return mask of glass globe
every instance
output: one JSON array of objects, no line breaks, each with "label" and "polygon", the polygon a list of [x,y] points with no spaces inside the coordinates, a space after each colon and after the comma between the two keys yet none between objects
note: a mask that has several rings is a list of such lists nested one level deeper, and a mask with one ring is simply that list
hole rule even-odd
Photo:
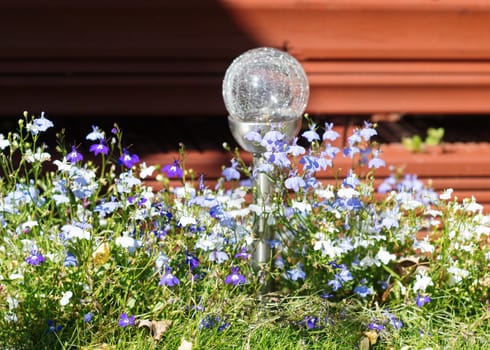
[{"label": "glass globe", "polygon": [[300,119],[305,110],[309,95],[309,83],[305,72],[300,63],[293,57],[285,52],[273,48],[263,47],[250,50],[237,57],[227,69],[223,82],[223,96],[226,108],[233,119],[237,119],[243,122],[265,123],[284,122]]}]

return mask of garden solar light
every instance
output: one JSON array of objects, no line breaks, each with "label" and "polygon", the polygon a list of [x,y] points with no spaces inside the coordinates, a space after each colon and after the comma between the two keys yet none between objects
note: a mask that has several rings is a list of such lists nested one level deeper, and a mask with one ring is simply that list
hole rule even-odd
[{"label": "garden solar light", "polygon": [[[245,150],[252,153],[256,170],[264,160],[260,157],[265,150],[260,144],[248,140],[245,136],[251,132],[255,131],[262,135],[271,130],[276,130],[285,135],[287,142],[291,142],[301,128],[302,117],[309,97],[309,86],[306,74],[300,63],[293,57],[287,53],[273,48],[263,47],[247,51],[235,59],[227,69],[223,82],[223,94],[224,102],[229,114],[228,120],[231,132],[239,145]],[[265,215],[261,215],[256,228],[258,237],[254,251],[254,261],[257,266],[269,262],[271,256],[269,242],[271,233]],[[267,207],[272,190],[272,184],[267,174],[260,172],[255,176],[254,184],[256,192],[255,201],[260,207]]]}]

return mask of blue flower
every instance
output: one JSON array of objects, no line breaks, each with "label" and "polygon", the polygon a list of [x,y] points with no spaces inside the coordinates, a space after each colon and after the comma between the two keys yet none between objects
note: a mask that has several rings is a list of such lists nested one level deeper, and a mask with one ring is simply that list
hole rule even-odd
[{"label": "blue flower", "polygon": [[230,167],[225,168],[222,173],[223,177],[227,180],[225,181],[238,180],[240,179],[240,174],[238,170],[236,169],[238,165],[238,163],[237,161],[233,159],[232,162],[232,166]]},{"label": "blue flower", "polygon": [[358,286],[357,285],[354,289],[355,294],[356,293],[363,298],[364,298],[372,293],[371,289],[363,284]]},{"label": "blue flower", "polygon": [[236,286],[236,285],[241,284],[239,285],[244,284],[246,283],[246,279],[243,275],[238,272],[240,271],[239,267],[233,267],[231,272],[230,274],[226,276],[225,281],[226,284],[232,284]]},{"label": "blue flower", "polygon": [[30,265],[37,266],[45,262],[45,258],[41,253],[36,250],[32,250],[30,253],[31,255],[25,258],[25,261]]},{"label": "blue flower", "polygon": [[284,184],[287,189],[291,189],[295,192],[299,192],[298,191],[306,186],[306,181],[305,183],[304,179],[299,176],[294,175],[285,180]]},{"label": "blue flower", "polygon": [[162,169],[161,172],[166,173],[169,178],[182,178],[183,176],[183,171],[179,164],[178,160],[174,160],[174,162],[170,164],[165,165]]},{"label": "blue flower", "polygon": [[78,265],[77,259],[76,256],[69,252],[68,252],[66,257],[65,258],[64,265],[65,267],[69,267],[71,266],[73,267]]},{"label": "blue flower", "polygon": [[368,167],[377,169],[386,165],[385,161],[378,157],[380,151],[376,150],[374,151],[373,152],[373,157],[368,163]]},{"label": "blue flower", "polygon": [[167,266],[165,269],[165,272],[160,279],[159,285],[165,285],[169,287],[172,287],[177,285],[181,283],[180,282],[178,278],[173,274],[170,272],[172,271],[170,267]]},{"label": "blue flower", "polygon": [[302,269],[302,264],[297,264],[295,268],[291,269],[286,272],[286,277],[289,279],[293,281],[296,281],[300,279],[304,280],[306,278],[306,274]]},{"label": "blue flower", "polygon": [[377,135],[377,131],[373,128],[372,129],[373,124],[366,121],[364,121],[364,128],[359,131],[359,135],[366,141],[369,141],[371,137]]},{"label": "blue flower", "polygon": [[83,318],[84,320],[84,322],[88,323],[92,321],[93,317],[93,313],[91,312],[89,312],[85,314]]},{"label": "blue flower", "polygon": [[124,328],[125,327],[130,326],[134,326],[135,322],[135,317],[134,315],[128,316],[125,312],[121,313],[118,323],[119,326]]},{"label": "blue flower", "polygon": [[313,124],[310,130],[303,132],[302,136],[310,143],[316,140],[320,140],[320,136],[318,134],[313,128],[317,126]]},{"label": "blue flower", "polygon": [[46,332],[47,333],[57,333],[62,330],[62,325],[58,325],[52,320],[47,320],[48,329],[47,327]]},{"label": "blue flower", "polygon": [[119,164],[123,165],[128,168],[131,168],[140,161],[138,156],[135,154],[129,154],[129,152],[125,149],[124,148],[123,154],[119,157],[118,162]]},{"label": "blue flower", "polygon": [[415,297],[416,305],[419,307],[423,307],[425,304],[430,302],[431,300],[429,296],[428,295],[424,296],[420,295],[420,293],[419,292],[416,298]]},{"label": "blue flower", "polygon": [[107,147],[103,141],[99,142],[101,143],[91,145],[89,149],[89,151],[93,153],[96,157],[98,154],[102,154],[107,155],[109,150],[108,145]]},{"label": "blue flower", "polygon": [[44,117],[44,112],[42,112],[40,118],[37,118],[32,121],[32,123],[30,123],[26,126],[27,130],[31,132],[33,135],[37,135],[39,132],[43,132],[50,128],[54,126],[54,124],[49,120]]},{"label": "blue flower", "polygon": [[76,163],[83,160],[83,155],[77,151],[75,146],[72,146],[72,148],[71,152],[67,154],[66,158],[68,161],[72,163]]},{"label": "blue flower", "polygon": [[326,122],[325,125],[325,131],[322,138],[324,142],[325,140],[334,141],[340,136],[339,133],[333,130],[332,129],[334,125],[335,124]]}]

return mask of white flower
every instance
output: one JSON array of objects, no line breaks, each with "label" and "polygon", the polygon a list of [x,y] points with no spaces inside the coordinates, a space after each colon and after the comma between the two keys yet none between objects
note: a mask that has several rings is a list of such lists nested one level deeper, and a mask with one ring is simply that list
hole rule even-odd
[{"label": "white flower", "polygon": [[449,274],[450,274],[449,285],[454,285],[461,282],[464,278],[468,277],[469,273],[469,271],[462,269],[459,268],[455,266],[451,266],[448,270]]},{"label": "white flower", "polygon": [[0,134],[0,150],[3,150],[10,145],[10,143],[8,139],[5,139],[3,134]]},{"label": "white flower", "polygon": [[439,195],[439,198],[443,200],[447,200],[451,199],[452,194],[454,190],[451,188],[447,188],[443,193]]},{"label": "white flower", "polygon": [[33,163],[37,162],[42,163],[51,159],[51,155],[47,152],[43,152],[41,148],[37,148],[36,153],[33,153],[32,150],[28,149],[25,154],[24,156],[25,160],[29,163]]},{"label": "white flower", "polygon": [[62,172],[70,172],[71,168],[72,170],[73,165],[67,161],[66,157],[65,157],[60,161],[61,160],[57,160],[53,161],[53,165],[54,164],[58,167],[58,171]]},{"label": "white flower", "polygon": [[380,260],[384,265],[387,265],[391,260],[395,260],[396,258],[395,254],[390,253],[383,247],[382,246],[376,255],[376,259]]},{"label": "white flower", "polygon": [[351,199],[351,198],[359,195],[359,192],[355,190],[352,188],[348,188],[342,187],[344,188],[340,188],[337,193],[338,197],[344,199]]},{"label": "white flower", "polygon": [[181,227],[185,227],[191,225],[195,225],[197,224],[197,220],[193,217],[189,216],[182,216],[179,220],[178,225]]},{"label": "white flower", "polygon": [[65,291],[67,292],[63,292],[62,297],[60,300],[60,304],[61,306],[65,306],[69,304],[70,300],[73,295],[73,292],[71,291]]},{"label": "white flower", "polygon": [[140,178],[144,179],[147,177],[152,175],[155,169],[155,166],[147,166],[145,162],[144,162],[140,164]]},{"label": "white flower", "polygon": [[421,269],[422,270],[419,270],[416,276],[416,280],[413,286],[413,290],[415,294],[419,291],[425,292],[426,288],[429,286],[433,286],[433,282],[431,278],[427,275],[425,270]]},{"label": "white flower", "polygon": [[418,250],[416,249],[420,249],[421,253],[433,253],[435,249],[433,245],[429,242],[428,237],[425,237],[423,240],[419,241],[420,240],[415,240],[413,245],[413,249]]},{"label": "white flower", "polygon": [[74,225],[68,224],[64,225],[61,229],[62,231],[65,235],[66,239],[72,240],[77,239],[83,239],[90,240],[91,234],[90,236],[90,232],[87,231],[80,227]]},{"label": "white flower", "polygon": [[115,244],[124,248],[128,250],[130,252],[128,253],[133,253],[138,248],[141,246],[141,242],[133,238],[126,235],[124,235],[119,237],[115,239]]},{"label": "white flower", "polygon": [[311,204],[310,203],[295,201],[293,201],[292,206],[292,208],[297,210],[303,213],[306,213],[311,212],[312,208]]}]

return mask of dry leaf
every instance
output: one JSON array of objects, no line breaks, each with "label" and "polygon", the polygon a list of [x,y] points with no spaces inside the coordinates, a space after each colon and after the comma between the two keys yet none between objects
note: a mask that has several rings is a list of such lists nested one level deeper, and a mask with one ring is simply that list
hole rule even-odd
[{"label": "dry leaf", "polygon": [[377,341],[378,336],[379,336],[377,332],[373,330],[369,331],[364,332],[364,335],[369,339],[370,345],[375,345]]},{"label": "dry leaf", "polygon": [[190,342],[189,342],[183,338],[182,338],[180,346],[179,345],[178,350],[192,350],[192,345],[194,345]]},{"label": "dry leaf", "polygon": [[168,320],[163,320],[159,321],[153,320],[152,321],[146,320],[138,320],[137,319],[136,324],[138,328],[145,327],[147,327],[155,340],[159,341],[167,330],[170,325],[171,325],[172,321]]}]

